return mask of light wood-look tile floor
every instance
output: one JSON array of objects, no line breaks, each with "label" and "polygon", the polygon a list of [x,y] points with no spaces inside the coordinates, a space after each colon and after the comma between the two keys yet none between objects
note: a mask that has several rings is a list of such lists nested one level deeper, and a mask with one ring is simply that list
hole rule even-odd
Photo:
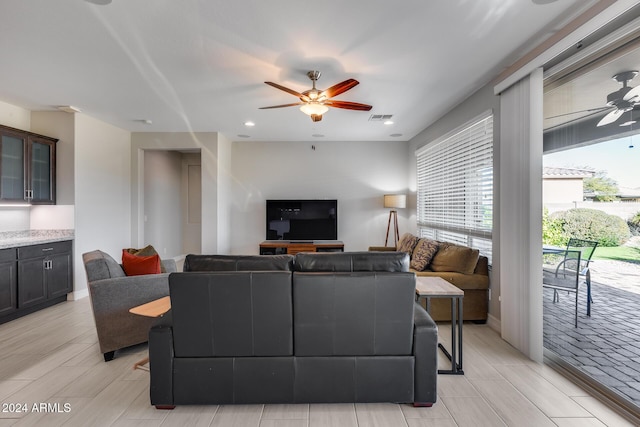
[{"label": "light wood-look tile floor", "polygon": [[[431,408],[415,408],[409,405],[385,404],[338,404],[179,406],[173,411],[157,410],[148,403],[149,372],[132,369],[133,364],[147,353],[146,345],[137,346],[118,353],[113,361],[105,363],[99,351],[89,302],[86,298],[78,301],[63,303],[0,326],[0,426],[161,426],[272,427],[373,426],[388,427],[401,426],[414,427],[437,426],[623,426],[632,425],[611,409],[550,368],[530,361],[503,340],[486,325],[464,324],[464,376],[439,375],[438,380],[438,403]],[[442,339],[445,343],[449,334],[449,325],[439,325]],[[441,362],[445,367],[448,362],[443,356]]]}]

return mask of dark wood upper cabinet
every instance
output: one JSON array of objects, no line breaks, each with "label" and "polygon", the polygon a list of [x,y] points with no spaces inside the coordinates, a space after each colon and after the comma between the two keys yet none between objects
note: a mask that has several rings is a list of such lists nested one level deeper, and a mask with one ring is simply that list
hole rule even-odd
[{"label": "dark wood upper cabinet", "polygon": [[5,126],[0,125],[0,201],[13,202],[29,202],[33,204],[56,204],[56,147],[57,139]]}]

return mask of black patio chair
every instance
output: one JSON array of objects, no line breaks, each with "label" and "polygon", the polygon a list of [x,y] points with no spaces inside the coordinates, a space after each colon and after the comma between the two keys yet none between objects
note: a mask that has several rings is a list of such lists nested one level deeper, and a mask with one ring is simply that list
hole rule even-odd
[{"label": "black patio chair", "polygon": [[[591,291],[591,278],[589,266],[592,257],[599,242],[574,238],[568,240],[567,251],[579,251],[581,255],[578,261],[574,259],[565,257],[566,268],[573,268],[578,270],[580,278],[584,278],[587,289],[587,316],[591,316],[591,305],[593,302]],[[558,300],[557,289],[554,293],[554,298]]]},{"label": "black patio chair", "polygon": [[546,256],[543,265],[543,287],[554,289],[553,303],[558,302],[557,291],[560,290],[575,293],[575,327],[578,327],[578,299],[580,279],[580,270],[574,267],[581,265],[581,251],[577,250],[559,250],[553,254]]}]

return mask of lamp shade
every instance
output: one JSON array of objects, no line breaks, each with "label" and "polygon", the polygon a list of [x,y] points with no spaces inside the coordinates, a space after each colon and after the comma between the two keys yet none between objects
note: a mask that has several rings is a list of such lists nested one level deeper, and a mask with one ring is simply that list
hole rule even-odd
[{"label": "lamp shade", "polygon": [[389,194],[384,196],[384,208],[406,208],[406,194]]}]

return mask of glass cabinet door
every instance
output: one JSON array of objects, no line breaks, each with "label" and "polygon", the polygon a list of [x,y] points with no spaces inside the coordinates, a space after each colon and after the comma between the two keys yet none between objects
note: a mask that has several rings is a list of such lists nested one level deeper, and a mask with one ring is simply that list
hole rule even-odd
[{"label": "glass cabinet door", "polygon": [[25,138],[7,133],[2,133],[0,143],[0,152],[1,156],[0,171],[0,199],[5,200],[18,200],[23,201],[25,198],[25,172],[24,168],[25,164]]},{"label": "glass cabinet door", "polygon": [[29,172],[30,182],[30,191],[28,195],[29,199],[33,202],[53,202],[53,175],[54,171],[53,162],[53,143],[49,141],[30,138],[30,168]]}]

